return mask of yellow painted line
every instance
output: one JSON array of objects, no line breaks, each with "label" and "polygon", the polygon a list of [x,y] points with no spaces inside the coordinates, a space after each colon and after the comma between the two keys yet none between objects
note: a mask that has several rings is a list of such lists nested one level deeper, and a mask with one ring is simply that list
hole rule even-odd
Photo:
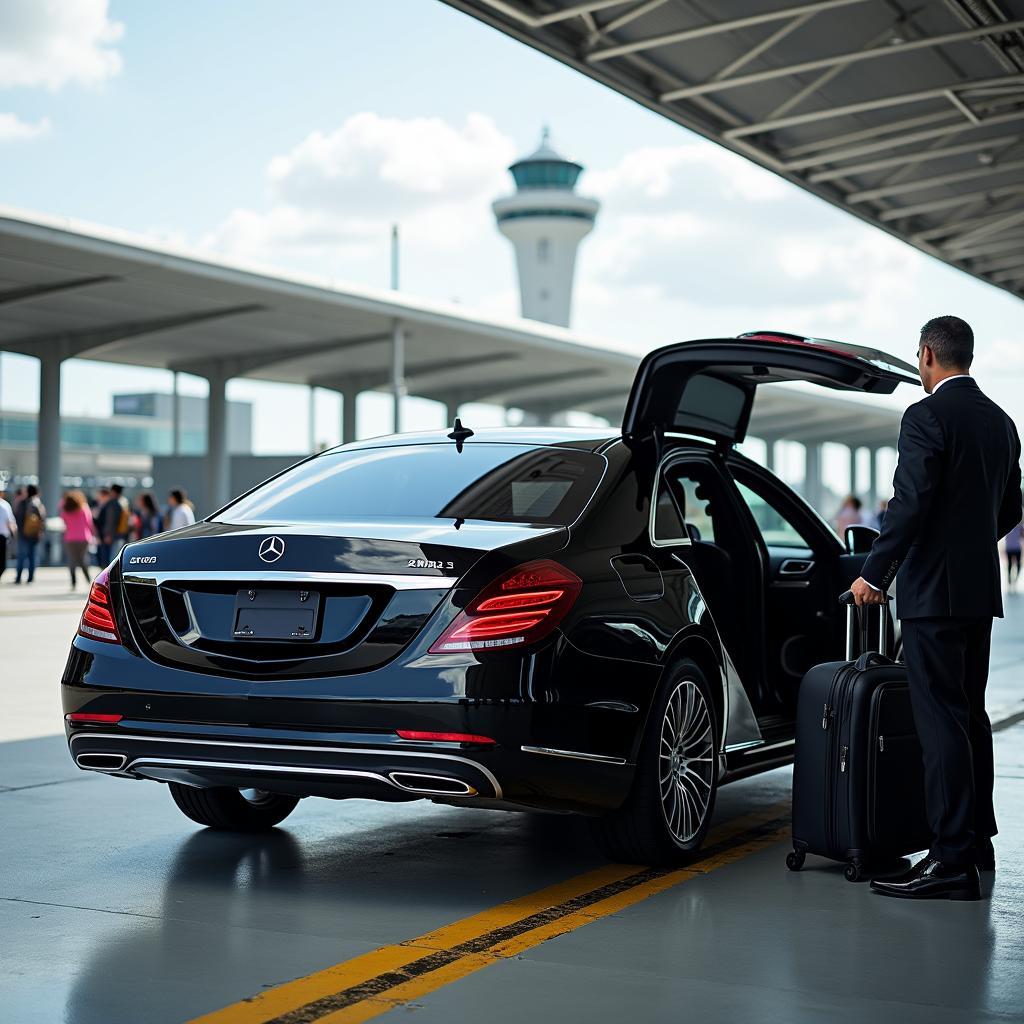
[{"label": "yellow painted line", "polygon": [[388,945],[200,1017],[188,1024],[353,1024],[369,1020],[493,964],[624,909],[665,890],[728,865],[789,836],[788,801],[730,821],[710,831],[702,858],[678,870],[644,868],[637,865],[610,864],[488,909],[397,945]]}]

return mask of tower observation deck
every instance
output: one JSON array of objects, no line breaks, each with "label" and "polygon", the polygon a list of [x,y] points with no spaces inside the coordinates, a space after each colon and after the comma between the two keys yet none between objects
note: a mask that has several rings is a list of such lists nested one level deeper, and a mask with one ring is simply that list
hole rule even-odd
[{"label": "tower observation deck", "polygon": [[583,166],[565,158],[550,146],[548,132],[545,128],[539,149],[510,166],[516,186],[515,193],[494,201],[493,208],[499,229],[512,243],[515,248],[521,298],[521,312],[524,317],[562,326],[570,324],[573,281],[577,247],[582,239],[592,230],[599,207],[597,200],[579,195],[574,190]]}]

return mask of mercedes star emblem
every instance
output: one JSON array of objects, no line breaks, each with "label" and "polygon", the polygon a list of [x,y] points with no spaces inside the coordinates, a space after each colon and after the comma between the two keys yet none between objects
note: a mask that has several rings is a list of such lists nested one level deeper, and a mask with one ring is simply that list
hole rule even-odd
[{"label": "mercedes star emblem", "polygon": [[270,563],[275,562],[283,556],[285,549],[284,541],[280,537],[272,536],[263,540],[258,551],[259,557],[265,562]]}]

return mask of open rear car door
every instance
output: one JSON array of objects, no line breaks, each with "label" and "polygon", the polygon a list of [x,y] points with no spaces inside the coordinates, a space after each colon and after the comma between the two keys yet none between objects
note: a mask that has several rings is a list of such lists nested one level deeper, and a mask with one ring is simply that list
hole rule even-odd
[{"label": "open rear car door", "polygon": [[745,438],[757,385],[782,381],[809,381],[832,389],[889,394],[901,383],[921,384],[916,367],[876,349],[776,332],[751,332],[732,339],[703,340],[677,343],[652,351],[642,360],[632,386],[623,421],[623,437],[632,442],[674,434],[697,435],[730,447]]}]

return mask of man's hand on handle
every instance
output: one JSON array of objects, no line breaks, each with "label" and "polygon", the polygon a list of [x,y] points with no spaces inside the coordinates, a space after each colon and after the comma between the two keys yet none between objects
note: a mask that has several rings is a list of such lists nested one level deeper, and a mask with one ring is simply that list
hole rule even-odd
[{"label": "man's hand on handle", "polygon": [[869,584],[863,577],[860,577],[852,583],[850,590],[854,598],[854,602],[857,606],[882,604],[885,603],[885,596],[883,591],[877,589]]}]

